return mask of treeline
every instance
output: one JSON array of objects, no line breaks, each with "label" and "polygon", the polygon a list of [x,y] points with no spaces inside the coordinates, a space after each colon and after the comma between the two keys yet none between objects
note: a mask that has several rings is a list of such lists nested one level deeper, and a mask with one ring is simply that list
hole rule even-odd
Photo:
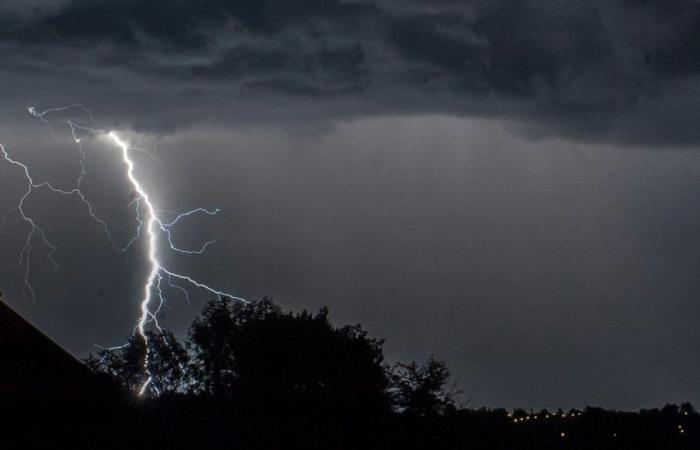
[{"label": "treeline", "polygon": [[[462,408],[457,402],[446,364],[431,358],[424,363],[388,364],[383,357],[383,341],[370,337],[359,325],[334,327],[325,308],[315,313],[284,311],[269,298],[246,304],[225,299],[208,302],[194,321],[183,343],[166,329],[148,333],[148,371],[144,371],[145,342],[135,336],[122,348],[101,351],[85,360],[91,369],[114,379],[127,392],[131,402],[108,424],[94,425],[103,437],[98,448],[200,449],[481,449],[485,450],[548,449],[700,449],[700,417],[689,403],[630,414],[590,407],[584,410],[527,412],[520,410]],[[146,385],[143,397],[135,395]]]},{"label": "treeline", "polygon": [[431,358],[423,364],[411,363],[390,365],[385,362],[381,340],[371,338],[359,325],[336,327],[330,322],[328,309],[324,308],[317,312],[285,312],[268,297],[258,301],[244,303],[226,299],[209,301],[192,324],[186,342],[182,343],[167,329],[146,332],[148,344],[148,364],[145,371],[146,341],[135,333],[126,345],[118,348],[100,350],[97,355],[91,355],[84,361],[93,371],[109,375],[126,390],[151,396],[180,394],[230,401],[241,404],[314,402],[381,413],[392,411],[418,416],[441,415],[455,410],[455,389],[449,386],[449,370],[443,362]]}]

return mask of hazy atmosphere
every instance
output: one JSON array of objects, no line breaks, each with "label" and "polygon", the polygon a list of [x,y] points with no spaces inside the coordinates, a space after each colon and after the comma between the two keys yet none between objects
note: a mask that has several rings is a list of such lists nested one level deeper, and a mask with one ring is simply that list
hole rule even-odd
[{"label": "hazy atmosphere", "polygon": [[[329,307],[335,321],[361,324],[374,336],[384,338],[389,360],[423,359],[432,355],[448,363],[468,406],[579,407],[592,404],[624,410],[687,400],[700,403],[700,126],[700,49],[693,41],[700,25],[700,5],[693,1],[568,1],[478,1],[310,0],[293,6],[280,0],[218,1],[5,1],[0,10],[0,141],[9,155],[30,167],[36,181],[71,190],[80,174],[81,155],[66,120],[91,128],[117,131],[139,148],[137,171],[165,219],[195,208],[221,208],[219,215],[188,218],[171,236],[185,247],[216,239],[203,255],[162,255],[171,265],[223,290],[251,300],[267,295],[288,309]],[[15,209],[27,188],[22,170],[0,159],[0,289],[5,300],[75,356],[124,343],[135,326],[144,277],[145,249],[142,241],[120,254],[79,200],[38,189],[23,204],[56,245],[57,271],[37,239],[28,268],[35,300],[24,284],[25,266],[18,264],[29,228]],[[125,246],[137,229],[133,195],[112,142],[86,133],[77,137],[87,157],[81,190],[111,229],[116,245]],[[182,336],[210,294],[193,288],[189,300],[171,287],[159,321]],[[38,117],[29,113],[80,103],[92,114],[75,107]]]}]

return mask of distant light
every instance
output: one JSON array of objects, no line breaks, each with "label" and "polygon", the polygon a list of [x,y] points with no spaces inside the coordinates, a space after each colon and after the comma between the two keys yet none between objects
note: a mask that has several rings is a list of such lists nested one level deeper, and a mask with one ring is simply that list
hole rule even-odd
[{"label": "distant light", "polygon": [[565,438],[566,437],[566,433],[565,432],[561,432],[560,436],[561,438]]}]

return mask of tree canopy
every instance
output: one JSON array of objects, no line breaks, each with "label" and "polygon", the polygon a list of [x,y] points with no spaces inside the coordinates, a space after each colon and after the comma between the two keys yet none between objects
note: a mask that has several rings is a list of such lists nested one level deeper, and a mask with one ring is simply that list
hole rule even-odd
[{"label": "tree canopy", "polygon": [[86,361],[93,370],[111,375],[124,387],[137,393],[150,376],[150,395],[172,392],[223,399],[234,399],[240,404],[261,405],[274,404],[281,408],[285,405],[312,404],[317,406],[379,412],[392,410],[421,415],[445,414],[454,406],[453,393],[447,387],[449,372],[445,364],[431,358],[424,366],[414,363],[391,366],[384,361],[383,340],[372,338],[358,325],[334,326],[330,320],[328,308],[322,308],[317,313],[285,311],[268,297],[249,303],[235,302],[227,298],[211,300],[205,304],[199,316],[193,321],[184,346],[168,329],[147,333],[148,347],[148,366],[144,366],[146,347],[143,339],[134,334],[126,345],[113,349],[103,349]]}]

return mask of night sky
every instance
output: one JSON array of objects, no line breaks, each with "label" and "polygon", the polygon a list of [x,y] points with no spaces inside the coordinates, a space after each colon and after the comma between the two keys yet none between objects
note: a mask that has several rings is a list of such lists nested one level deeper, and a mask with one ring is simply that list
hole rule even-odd
[{"label": "night sky", "polygon": [[[383,337],[389,360],[423,360],[431,355],[448,362],[468,406],[579,407],[589,404],[624,409],[700,400],[700,3],[695,1],[403,0],[9,0],[0,4],[0,142],[13,157],[27,164],[37,179],[70,189],[80,174],[80,157],[65,120],[118,132],[159,159],[138,152],[138,172],[165,217],[197,207],[223,208],[219,216],[191,218],[173,233],[178,242],[191,246],[216,238],[206,255],[162,255],[169,264],[223,290],[254,300],[268,294],[284,307],[294,309],[328,307],[336,324],[361,323],[374,336]],[[20,169],[0,160],[0,214],[11,211],[0,233],[0,289],[9,303],[76,356],[124,342],[134,326],[146,261],[142,242],[123,255],[115,250],[78,200],[37,190],[25,204],[56,246],[57,272],[37,240],[30,265],[36,303],[26,293],[17,261],[29,228],[12,209],[27,188]],[[125,245],[136,228],[131,191],[113,147],[106,139],[86,138],[87,172],[82,190],[112,228],[115,241]],[[182,335],[209,295],[193,289],[190,304],[174,289],[161,321]],[[27,112],[77,103],[90,107],[94,121],[78,108],[47,115],[45,124]]]}]

